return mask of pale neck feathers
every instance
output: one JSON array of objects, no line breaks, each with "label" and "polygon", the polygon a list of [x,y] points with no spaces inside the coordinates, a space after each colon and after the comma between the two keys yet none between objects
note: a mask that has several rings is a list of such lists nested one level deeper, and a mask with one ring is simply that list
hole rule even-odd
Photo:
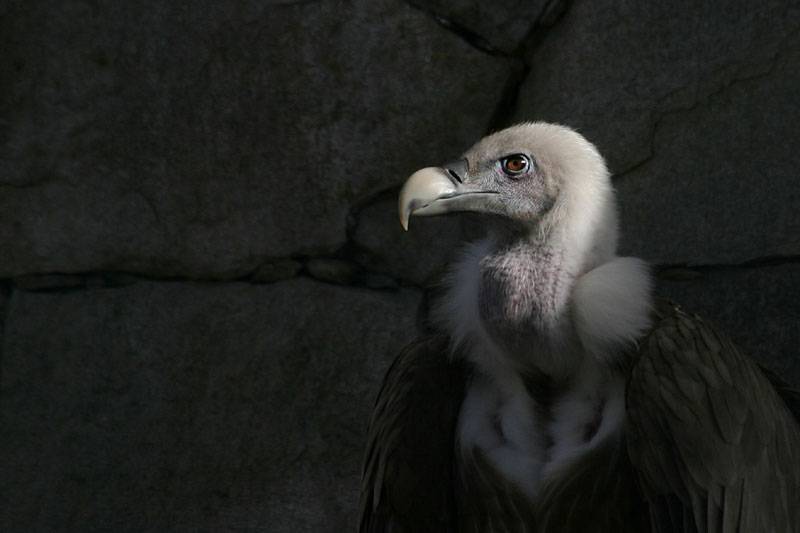
[{"label": "pale neck feathers", "polygon": [[467,247],[452,271],[445,296],[440,303],[435,316],[450,334],[456,346],[461,346],[478,367],[493,373],[497,364],[508,365],[519,370],[534,369],[555,377],[571,373],[587,354],[609,364],[615,363],[649,327],[651,281],[646,264],[637,258],[621,258],[597,246],[586,252],[591,261],[582,261],[567,247],[550,242],[545,246],[534,239],[509,242],[494,234]]}]

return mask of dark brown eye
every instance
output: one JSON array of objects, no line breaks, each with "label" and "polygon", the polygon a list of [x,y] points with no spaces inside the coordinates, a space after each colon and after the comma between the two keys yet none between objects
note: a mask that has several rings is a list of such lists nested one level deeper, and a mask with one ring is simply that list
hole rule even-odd
[{"label": "dark brown eye", "polygon": [[524,155],[520,154],[516,154],[504,158],[501,162],[503,171],[507,174],[513,176],[521,174],[527,170],[529,166],[529,159]]}]

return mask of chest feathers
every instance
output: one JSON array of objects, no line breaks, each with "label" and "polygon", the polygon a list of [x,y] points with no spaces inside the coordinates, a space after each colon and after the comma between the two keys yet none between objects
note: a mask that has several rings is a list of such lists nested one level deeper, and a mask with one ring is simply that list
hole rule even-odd
[{"label": "chest feathers", "polygon": [[524,242],[499,243],[488,238],[468,248],[454,271],[451,286],[437,313],[459,350],[473,365],[475,371],[459,416],[458,443],[464,461],[472,461],[478,453],[499,475],[515,484],[533,503],[542,498],[541,489],[577,461],[603,450],[615,450],[609,443],[618,439],[624,422],[624,360],[634,351],[636,342],[649,326],[650,281],[645,264],[637,259],[616,257],[585,271],[557,248],[540,248]]}]

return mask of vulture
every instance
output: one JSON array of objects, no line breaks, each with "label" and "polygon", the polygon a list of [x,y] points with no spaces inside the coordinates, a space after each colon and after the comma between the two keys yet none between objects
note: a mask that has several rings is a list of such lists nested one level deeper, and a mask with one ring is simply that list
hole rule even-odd
[{"label": "vulture", "polygon": [[535,122],[516,125],[483,138],[454,163],[421,169],[410,176],[399,193],[399,219],[406,230],[410,217],[460,212],[476,212],[485,237],[467,246],[449,271],[440,300],[432,309],[436,330],[410,344],[396,357],[384,380],[371,417],[362,477],[359,531],[376,532],[800,532],[800,397],[776,376],[743,355],[731,339],[707,322],[654,293],[648,267],[641,259],[617,256],[618,218],[613,187],[604,159],[587,139],[566,126]]}]

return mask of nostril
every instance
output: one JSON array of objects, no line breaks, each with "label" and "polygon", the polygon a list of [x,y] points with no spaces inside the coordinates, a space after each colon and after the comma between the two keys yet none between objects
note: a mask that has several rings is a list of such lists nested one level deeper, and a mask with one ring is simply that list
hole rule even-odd
[{"label": "nostril", "polygon": [[440,167],[439,168],[446,172],[447,175],[453,182],[457,186],[464,183],[464,178],[461,176],[466,176],[467,170],[466,160],[463,159],[459,161],[449,163]]}]

